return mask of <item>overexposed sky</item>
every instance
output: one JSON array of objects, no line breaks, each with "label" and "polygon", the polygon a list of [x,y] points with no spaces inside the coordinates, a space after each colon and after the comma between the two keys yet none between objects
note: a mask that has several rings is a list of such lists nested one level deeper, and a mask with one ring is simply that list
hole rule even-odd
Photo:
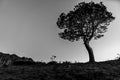
[{"label": "overexposed sky", "polygon": [[[88,55],[87,51],[85,47],[81,41],[75,42],[71,42],[62,39],[58,37],[59,30],[56,25],[57,19],[62,12],[68,12],[68,11],[73,9],[75,5],[79,2],[84,1],[89,2],[90,0],[0,0],[0,52],[4,52],[14,54],[16,54],[20,56],[25,56],[30,57],[36,60],[50,61],[50,59],[51,55],[55,55],[57,56],[56,60],[59,61],[76,61],[83,62],[88,61]],[[117,53],[120,53],[120,15],[120,1],[118,0],[92,0],[93,1],[98,1],[96,2],[102,1],[107,7],[109,12],[110,10],[116,18],[109,26],[108,30],[103,38],[96,40],[92,40],[90,44],[94,51],[94,53],[96,61],[101,61],[110,59],[114,59],[117,55]]]}]

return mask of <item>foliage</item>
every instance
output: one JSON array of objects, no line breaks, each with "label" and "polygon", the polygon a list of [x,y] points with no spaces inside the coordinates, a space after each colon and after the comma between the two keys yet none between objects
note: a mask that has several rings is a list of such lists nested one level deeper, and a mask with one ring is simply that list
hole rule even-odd
[{"label": "foliage", "polygon": [[111,12],[108,12],[106,6],[104,6],[102,2],[98,3],[95,3],[91,1],[92,2],[87,3],[83,2],[80,3],[74,7],[74,10],[69,11],[69,13],[65,14],[67,13],[61,13],[61,14],[58,19],[57,24],[58,28],[61,29],[62,29],[60,33],[59,34],[60,37],[66,40],[73,41],[71,42],[76,41],[80,40],[78,39],[83,39],[84,42],[88,41],[89,42],[92,38],[96,39],[100,38],[104,36],[103,33],[105,33],[107,31],[107,27],[110,23],[111,21],[115,19],[115,17],[113,17]]},{"label": "foliage", "polygon": [[67,64],[65,65],[73,64],[69,61],[65,61],[61,64]]},{"label": "foliage", "polygon": [[118,52],[116,59],[116,60],[120,60],[120,54]]},{"label": "foliage", "polygon": [[57,61],[51,61],[46,64],[50,65],[53,65],[58,64]]},{"label": "foliage", "polygon": [[[120,63],[119,65],[120,61],[118,60],[112,60],[114,61],[110,60],[112,61],[98,62],[94,64],[86,63],[74,63],[66,64],[66,66],[64,65],[66,63],[56,63],[59,65],[47,65],[47,64],[43,66],[42,65],[28,66],[9,66],[5,68],[1,67],[0,70],[0,80],[119,80],[120,78],[120,74],[119,76],[120,72],[119,70],[120,66]],[[67,66],[71,65],[72,66],[68,67]],[[38,67],[35,67],[36,66]]]},{"label": "foliage", "polygon": [[89,56],[89,62],[94,63],[95,61],[93,51],[89,44],[89,42],[93,39],[97,39],[103,37],[105,32],[107,31],[107,27],[110,23],[112,21],[116,18],[114,17],[113,17],[111,12],[107,11],[107,9],[105,5],[101,2],[99,3],[95,3],[92,1],[88,3],[82,2],[75,6],[73,10],[69,11],[66,15],[66,13],[61,13],[61,14],[58,19],[57,23],[56,23],[59,29],[61,29],[61,33],[60,31],[59,36],[63,39],[68,40],[72,42],[76,41],[83,40],[85,46],[88,52]]},{"label": "foliage", "polygon": [[50,57],[51,61],[53,61],[57,58],[55,57],[57,56],[53,55]]}]

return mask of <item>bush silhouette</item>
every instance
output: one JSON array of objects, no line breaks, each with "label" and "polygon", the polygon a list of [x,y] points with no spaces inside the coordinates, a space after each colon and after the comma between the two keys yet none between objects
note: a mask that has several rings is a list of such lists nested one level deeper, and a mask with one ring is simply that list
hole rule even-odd
[{"label": "bush silhouette", "polygon": [[46,64],[50,65],[54,65],[58,64],[57,61],[51,61]]}]

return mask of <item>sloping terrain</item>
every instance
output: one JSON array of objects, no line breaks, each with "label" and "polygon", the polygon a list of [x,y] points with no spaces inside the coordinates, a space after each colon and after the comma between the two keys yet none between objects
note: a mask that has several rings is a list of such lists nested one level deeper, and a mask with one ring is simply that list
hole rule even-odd
[{"label": "sloping terrain", "polygon": [[15,64],[19,62],[19,63],[22,62],[27,62],[25,61],[30,62],[34,62],[32,58],[22,57],[20,57],[15,54],[8,54],[0,52],[0,66],[6,65],[10,65],[14,63],[15,63]]},{"label": "sloping terrain", "polygon": [[120,80],[120,61],[118,60],[110,60],[112,61],[99,62],[93,63],[95,64],[87,63],[56,63],[55,62],[52,64],[48,63],[38,62],[32,65],[15,65],[5,66],[4,68],[4,66],[0,68],[0,80]]}]

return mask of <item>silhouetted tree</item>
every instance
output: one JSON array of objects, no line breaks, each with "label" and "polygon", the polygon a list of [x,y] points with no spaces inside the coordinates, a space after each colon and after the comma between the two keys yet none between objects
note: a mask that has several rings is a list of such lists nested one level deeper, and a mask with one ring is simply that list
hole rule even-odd
[{"label": "silhouetted tree", "polygon": [[102,2],[98,3],[95,3],[91,1],[91,2],[88,3],[82,2],[75,6],[73,10],[66,14],[67,13],[61,13],[61,14],[58,19],[57,24],[58,28],[62,29],[60,33],[59,34],[60,37],[66,40],[73,41],[71,42],[75,41],[79,41],[77,40],[82,39],[87,50],[89,54],[89,62],[95,62],[93,51],[89,44],[89,43],[93,38],[96,39],[100,38],[104,36],[103,33],[105,33],[107,29],[107,27],[110,23],[111,21],[115,19],[115,17],[113,17],[111,12],[108,12],[106,7]]}]

